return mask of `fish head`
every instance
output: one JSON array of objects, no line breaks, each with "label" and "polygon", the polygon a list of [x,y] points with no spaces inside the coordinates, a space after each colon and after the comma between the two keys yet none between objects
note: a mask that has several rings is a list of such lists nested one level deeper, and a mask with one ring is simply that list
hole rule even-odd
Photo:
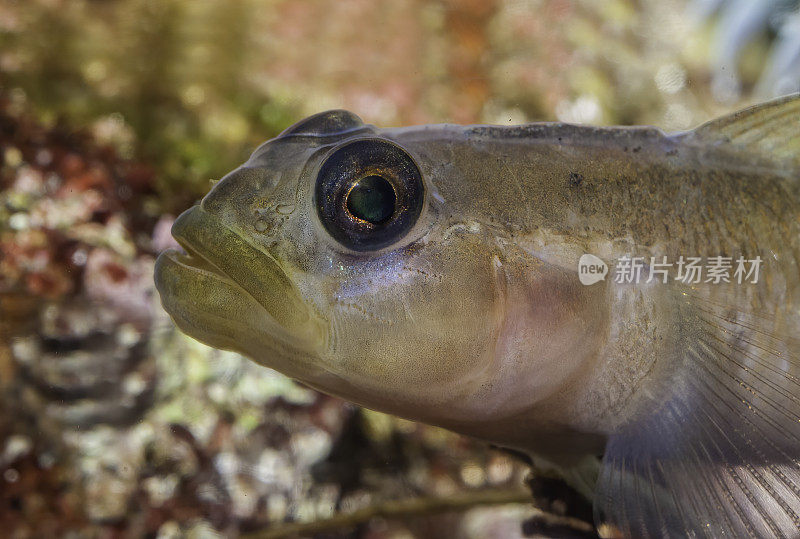
[{"label": "fish head", "polygon": [[[575,276],[513,250],[474,211],[469,166],[453,167],[452,142],[440,133],[433,137],[423,128],[408,131],[375,129],[348,112],[332,111],[306,119],[260,147],[245,164],[219,181],[201,203],[177,218],[172,233],[186,252],[168,251],[159,256],[155,278],[165,308],[184,332],[210,345],[236,351],[318,389],[371,408],[447,427],[485,421],[506,409],[509,416],[536,396],[555,391],[572,370],[564,360],[547,356],[554,349],[566,357],[579,329],[572,307],[584,300],[584,291]],[[530,354],[541,356],[539,361],[528,361]]]}]

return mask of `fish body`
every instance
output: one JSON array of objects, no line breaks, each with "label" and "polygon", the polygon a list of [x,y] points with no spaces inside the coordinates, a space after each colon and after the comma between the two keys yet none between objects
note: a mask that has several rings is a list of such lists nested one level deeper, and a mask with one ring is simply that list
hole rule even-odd
[{"label": "fish body", "polygon": [[[167,251],[157,261],[156,282],[165,308],[184,332],[213,346],[235,350],[318,389],[375,409],[439,426],[522,451],[573,474],[573,483],[595,499],[595,521],[605,535],[797,536],[800,530],[800,99],[796,94],[716,120],[687,133],[667,134],[652,128],[605,128],[546,123],[512,127],[437,125],[378,130],[346,111],[331,111],[307,118],[257,149],[246,163],[222,179],[200,203],[177,219],[172,232],[186,252]],[[697,282],[678,279],[689,258],[730,264],[727,280],[705,275]],[[604,277],[584,285],[579,265],[585,254],[606,265]],[[759,276],[735,274],[737,261],[758,266]],[[636,260],[636,275],[620,271]]]}]

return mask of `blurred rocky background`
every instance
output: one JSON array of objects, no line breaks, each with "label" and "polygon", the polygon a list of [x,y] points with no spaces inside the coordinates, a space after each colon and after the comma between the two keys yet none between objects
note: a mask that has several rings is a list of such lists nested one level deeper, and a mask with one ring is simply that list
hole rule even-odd
[{"label": "blurred rocky background", "polygon": [[[236,355],[207,348],[177,332],[159,306],[152,285],[153,256],[169,245],[172,217],[199,199],[216,179],[245,160],[252,149],[303,116],[329,108],[347,108],[380,126],[441,122],[506,124],[548,120],[602,124],[650,124],[677,131],[757,100],[800,89],[800,18],[797,0],[390,0],[0,0],[0,529],[9,537],[213,537],[284,533],[353,538],[592,536],[588,506],[552,478],[533,477],[534,500],[518,499],[529,470],[520,458],[449,433],[358,408],[304,387]],[[397,500],[423,500],[419,507],[399,508]],[[317,523],[302,532],[289,524]]]}]

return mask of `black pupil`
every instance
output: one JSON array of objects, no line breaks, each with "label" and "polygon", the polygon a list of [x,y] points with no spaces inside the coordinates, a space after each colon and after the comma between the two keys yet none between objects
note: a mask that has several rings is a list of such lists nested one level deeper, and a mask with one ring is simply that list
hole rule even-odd
[{"label": "black pupil", "polygon": [[349,192],[347,199],[347,207],[351,214],[357,218],[375,224],[380,224],[388,220],[393,214],[395,209],[396,197],[394,189],[390,183],[381,176],[371,175],[360,179]]}]

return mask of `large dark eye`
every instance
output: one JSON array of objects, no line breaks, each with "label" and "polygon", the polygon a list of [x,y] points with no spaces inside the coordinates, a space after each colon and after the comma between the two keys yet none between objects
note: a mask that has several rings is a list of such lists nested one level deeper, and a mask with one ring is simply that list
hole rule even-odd
[{"label": "large dark eye", "polygon": [[337,149],[325,160],[318,173],[315,192],[315,202],[320,219],[328,233],[344,246],[357,251],[375,250],[388,246],[402,238],[413,226],[422,211],[424,199],[424,185],[418,168],[411,157],[398,145],[382,139],[362,139],[348,143]]}]

